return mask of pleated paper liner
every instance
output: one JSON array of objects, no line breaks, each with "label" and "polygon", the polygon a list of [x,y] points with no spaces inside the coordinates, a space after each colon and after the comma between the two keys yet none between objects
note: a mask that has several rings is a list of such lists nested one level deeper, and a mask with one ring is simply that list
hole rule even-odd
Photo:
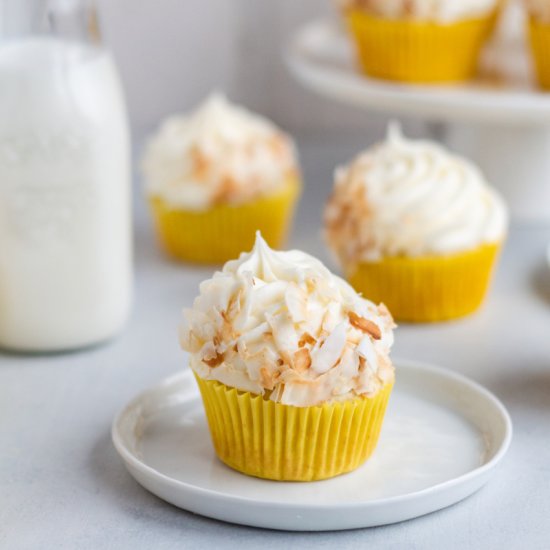
[{"label": "pleated paper liner", "polygon": [[538,83],[544,90],[550,90],[550,24],[537,21],[531,17],[528,24],[529,30],[529,38],[534,60]]},{"label": "pleated paper liner", "polygon": [[180,260],[201,263],[221,263],[238,257],[241,252],[249,250],[253,247],[256,231],[260,230],[265,239],[272,248],[281,248],[287,238],[301,186],[296,177],[287,181],[278,192],[241,205],[217,205],[205,211],[196,211],[174,208],[158,197],[152,199],[151,204],[160,240],[169,255]]},{"label": "pleated paper liner", "polygon": [[346,14],[348,26],[356,44],[359,60],[364,72],[371,76],[378,78],[409,83],[450,83],[468,80],[475,75],[481,50],[494,28],[496,13],[483,18],[472,19],[446,24],[405,20],[392,20],[370,15],[362,11],[352,10]]},{"label": "pleated paper liner", "polygon": [[214,448],[220,460],[230,467],[247,475],[279,481],[311,481],[329,478],[354,470],[366,461],[373,452],[378,441],[392,385],[388,384],[373,398],[361,397],[325,405],[301,408],[276,403],[261,396],[239,391],[216,381],[204,380],[195,375],[201,392]]},{"label": "pleated paper liner", "polygon": [[399,257],[388,258],[375,262],[364,262],[348,270],[348,279],[354,288],[376,303],[384,302],[396,320],[415,322],[433,322],[462,317],[478,309],[486,296],[500,248],[500,244],[480,246],[474,250],[454,255],[413,258]]}]

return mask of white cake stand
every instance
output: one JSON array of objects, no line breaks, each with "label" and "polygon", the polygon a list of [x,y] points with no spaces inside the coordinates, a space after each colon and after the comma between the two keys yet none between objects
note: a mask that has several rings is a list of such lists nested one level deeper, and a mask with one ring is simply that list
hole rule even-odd
[{"label": "white cake stand", "polygon": [[533,222],[550,222],[550,95],[538,91],[534,85],[530,60],[525,43],[522,21],[515,14],[512,29],[505,23],[484,56],[479,79],[473,83],[457,86],[415,86],[398,84],[371,79],[361,74],[356,68],[353,47],[344,29],[334,22],[320,21],[310,23],[298,32],[288,47],[286,58],[291,71],[302,84],[321,94],[351,105],[402,115],[416,116],[432,122],[432,128],[436,137],[445,141],[447,145],[479,164],[491,182],[501,190],[508,202],[515,220]]}]

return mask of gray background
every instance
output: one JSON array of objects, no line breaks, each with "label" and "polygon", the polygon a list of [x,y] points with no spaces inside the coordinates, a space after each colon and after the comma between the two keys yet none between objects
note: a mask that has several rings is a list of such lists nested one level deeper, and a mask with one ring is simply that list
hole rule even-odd
[{"label": "gray background", "polygon": [[292,34],[301,24],[318,17],[336,17],[336,12],[330,0],[99,0],[104,37],[114,52],[125,86],[133,128],[139,132],[151,130],[164,115],[193,107],[214,89],[224,90],[230,97],[272,118],[292,133],[313,135],[324,133],[364,135],[372,139],[378,137],[384,126],[384,117],[356,113],[355,109],[340,106],[314,96],[293,81],[283,64],[281,50]]}]

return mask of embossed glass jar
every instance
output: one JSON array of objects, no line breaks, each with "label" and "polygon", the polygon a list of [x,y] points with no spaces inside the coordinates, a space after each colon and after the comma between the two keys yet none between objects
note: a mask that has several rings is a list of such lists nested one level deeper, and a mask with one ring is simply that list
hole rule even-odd
[{"label": "embossed glass jar", "polygon": [[54,351],[82,347],[110,338],[122,328],[128,315],[132,283],[130,181],[130,151],[126,110],[117,73],[110,54],[100,44],[94,5],[88,0],[0,0],[0,347],[23,351]]}]

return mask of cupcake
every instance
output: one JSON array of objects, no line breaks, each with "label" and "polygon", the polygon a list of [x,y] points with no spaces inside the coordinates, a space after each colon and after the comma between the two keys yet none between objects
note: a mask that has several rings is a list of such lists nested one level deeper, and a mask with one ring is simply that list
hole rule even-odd
[{"label": "cupcake", "polygon": [[376,301],[384,301],[398,320],[418,322],[440,321],[467,315],[478,308],[487,292],[496,258],[505,238],[507,226],[507,209],[501,197],[487,183],[478,169],[466,160],[454,155],[432,142],[406,140],[397,125],[391,125],[387,140],[358,156],[351,164],[336,171],[334,191],[328,201],[325,212],[325,234],[327,242],[355,289]]},{"label": "cupcake", "polygon": [[378,78],[411,83],[440,83],[464,81],[474,76],[482,47],[494,28],[502,0],[343,0],[343,11],[350,31],[356,45],[361,66],[368,75]]},{"label": "cupcake", "polygon": [[537,79],[539,84],[543,89],[550,90],[550,0],[524,0],[528,15],[528,27],[530,44],[534,60]]},{"label": "cupcake", "polygon": [[287,237],[301,185],[294,144],[291,139],[267,120],[231,104],[223,96],[213,95],[190,116],[174,116],[165,121],[148,145],[143,164],[147,193],[152,209],[160,240],[169,254],[177,259],[203,263],[220,263],[237,256],[241,251],[252,247],[256,230],[261,230],[266,239],[272,246],[281,247]]},{"label": "cupcake", "polygon": [[394,369],[389,358],[394,325],[391,315],[383,305],[377,306],[361,297],[343,280],[335,276],[318,260],[300,251],[275,252],[258,233],[253,250],[228,263],[209,280],[202,283],[192,308],[185,311],[181,334],[182,347],[190,353],[190,362],[200,389],[214,447],[219,459],[232,468],[248,475],[275,480],[311,481],[333,477],[355,469],[367,460],[377,444],[386,407],[394,380]]}]

